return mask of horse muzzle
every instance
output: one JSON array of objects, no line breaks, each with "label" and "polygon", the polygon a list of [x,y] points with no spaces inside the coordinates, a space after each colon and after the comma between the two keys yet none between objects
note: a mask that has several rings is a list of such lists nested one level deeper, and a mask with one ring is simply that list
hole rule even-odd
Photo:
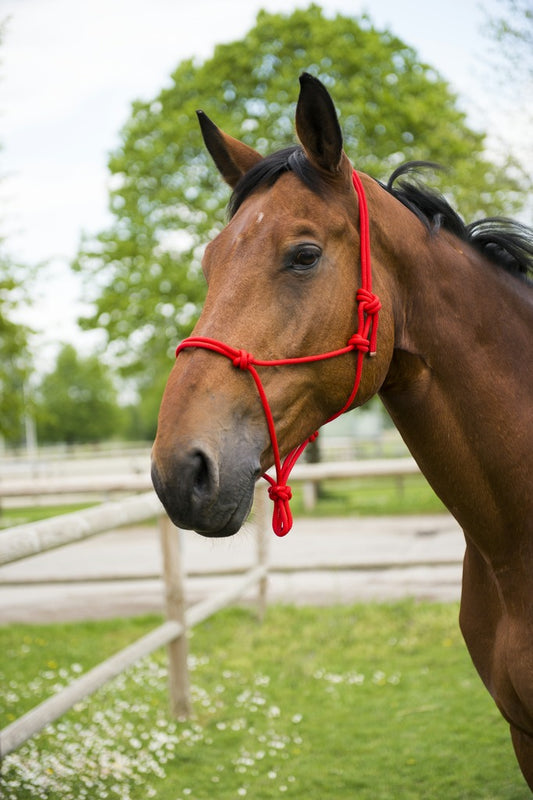
[{"label": "horse muzzle", "polygon": [[251,453],[249,448],[233,448],[231,453],[226,452],[224,457],[211,451],[208,446],[197,443],[179,450],[174,450],[173,454],[159,452],[156,442],[152,455],[152,480],[155,490],[170,518],[177,527],[194,530],[199,534],[209,537],[225,537],[235,534],[246,520],[252,506],[255,483],[261,472],[258,458]]}]

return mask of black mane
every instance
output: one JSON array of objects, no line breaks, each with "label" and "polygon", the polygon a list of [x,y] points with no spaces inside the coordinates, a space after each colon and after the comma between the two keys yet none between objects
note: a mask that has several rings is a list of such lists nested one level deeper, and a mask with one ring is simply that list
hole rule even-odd
[{"label": "black mane", "polygon": [[[429,162],[413,161],[402,165],[393,172],[387,184],[379,184],[415,214],[432,234],[442,229],[451,232],[461,240],[467,242],[493,262],[513,273],[533,279],[533,230],[518,222],[502,217],[485,218],[466,224],[443,196],[421,183],[413,174],[423,168],[434,168],[438,166]],[[307,159],[301,147],[296,145],[279,151],[264,158],[243,176],[235,188],[229,204],[229,215],[233,216],[248,196],[262,186],[272,186],[282,174],[291,171],[310,189],[320,195],[324,193],[324,184],[319,175]],[[394,185],[401,177],[408,178]]]},{"label": "black mane", "polygon": [[[467,225],[442,195],[424,185],[417,179],[410,177],[421,168],[434,168],[438,165],[428,162],[408,162],[395,170],[384,188],[417,216],[432,233],[442,228],[452,233],[463,241],[467,242],[489,259],[511,272],[533,279],[533,230],[525,225],[504,217],[494,217],[477,220]],[[408,176],[412,179],[401,181],[396,188],[394,183],[402,176]]]}]

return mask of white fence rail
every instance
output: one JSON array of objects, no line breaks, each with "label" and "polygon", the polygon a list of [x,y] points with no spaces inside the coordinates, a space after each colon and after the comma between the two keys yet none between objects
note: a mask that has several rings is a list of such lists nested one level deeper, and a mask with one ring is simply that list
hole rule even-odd
[{"label": "white fence rail", "polygon": [[5,564],[75,542],[124,525],[137,523],[162,514],[163,509],[154,491],[120,501],[106,503],[80,511],[14,527],[0,532],[0,565]]},{"label": "white fence rail", "polygon": [[[146,471],[135,474],[40,478],[0,479],[0,498],[37,497],[51,495],[105,494],[128,492],[146,492],[152,489],[150,474]],[[384,459],[367,459],[359,461],[346,461],[297,464],[291,475],[291,482],[304,482],[315,483],[327,479],[341,479],[363,477],[399,477],[419,473],[419,469],[415,461],[409,457]]]}]

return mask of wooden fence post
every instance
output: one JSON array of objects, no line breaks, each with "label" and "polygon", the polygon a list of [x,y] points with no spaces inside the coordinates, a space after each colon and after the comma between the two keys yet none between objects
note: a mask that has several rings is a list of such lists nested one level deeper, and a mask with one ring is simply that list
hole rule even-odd
[{"label": "wooden fence post", "polygon": [[[268,562],[269,526],[269,510],[267,500],[267,494],[264,486],[257,484],[255,489],[254,504],[254,510],[256,530],[257,556],[257,562],[258,566],[267,568]],[[261,622],[263,620],[266,612],[267,600],[268,576],[266,570],[264,576],[258,581],[258,617]]]},{"label": "wooden fence post", "polygon": [[303,495],[303,505],[305,510],[309,511],[313,510],[316,506],[317,502],[318,488],[318,483],[315,481],[304,481],[302,485]]},{"label": "wooden fence post", "polygon": [[183,634],[172,641],[168,645],[169,671],[169,688],[171,713],[178,718],[188,717],[192,710],[191,706],[188,663],[188,645],[185,612],[184,572],[182,564],[180,532],[165,514],[159,518],[160,535],[163,561],[163,573],[165,589],[165,598],[167,619],[180,623],[183,627]]}]

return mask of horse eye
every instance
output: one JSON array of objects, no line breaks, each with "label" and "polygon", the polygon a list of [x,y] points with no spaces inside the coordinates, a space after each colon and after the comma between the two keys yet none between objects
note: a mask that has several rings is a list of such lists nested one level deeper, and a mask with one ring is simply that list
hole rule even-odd
[{"label": "horse eye", "polygon": [[288,265],[291,269],[303,271],[313,268],[318,264],[321,256],[321,250],[319,247],[312,245],[305,245],[297,248],[292,251],[288,260]]}]

